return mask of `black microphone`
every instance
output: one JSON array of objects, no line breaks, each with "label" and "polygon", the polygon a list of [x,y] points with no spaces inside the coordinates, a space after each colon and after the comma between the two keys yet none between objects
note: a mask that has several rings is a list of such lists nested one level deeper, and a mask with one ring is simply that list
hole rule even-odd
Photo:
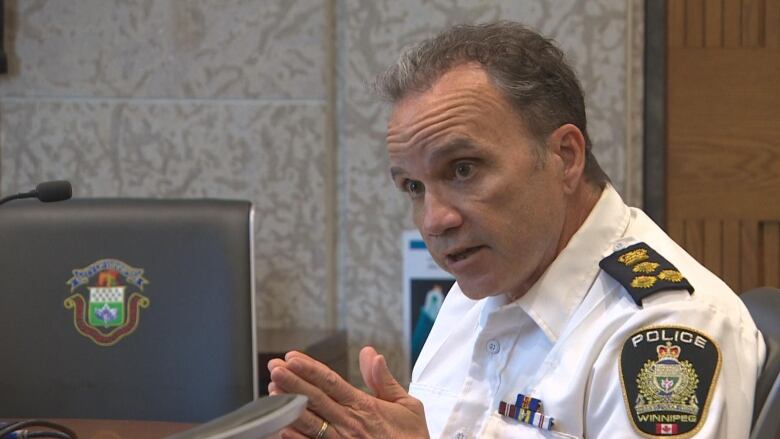
[{"label": "black microphone", "polygon": [[54,181],[49,181],[38,184],[34,190],[5,197],[0,200],[0,205],[12,200],[27,198],[36,198],[43,202],[55,202],[70,199],[72,195],[72,187],[69,181],[63,180],[58,180]]}]

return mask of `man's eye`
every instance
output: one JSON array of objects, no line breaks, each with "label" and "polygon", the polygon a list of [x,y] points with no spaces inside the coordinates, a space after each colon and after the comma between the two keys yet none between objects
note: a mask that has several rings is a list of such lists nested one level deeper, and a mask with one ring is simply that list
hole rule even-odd
[{"label": "man's eye", "polygon": [[421,182],[413,180],[406,180],[403,185],[405,191],[413,195],[417,195],[423,192],[423,186]]},{"label": "man's eye", "polygon": [[471,163],[467,163],[463,162],[465,163],[460,163],[456,164],[455,169],[455,175],[457,178],[464,179],[470,177],[473,172],[474,165]]}]

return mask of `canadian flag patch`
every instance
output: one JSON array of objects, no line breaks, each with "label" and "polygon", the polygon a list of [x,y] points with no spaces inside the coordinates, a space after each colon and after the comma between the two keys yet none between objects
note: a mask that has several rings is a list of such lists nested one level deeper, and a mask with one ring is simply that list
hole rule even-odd
[{"label": "canadian flag patch", "polygon": [[677,424],[656,423],[656,435],[674,435],[678,433],[678,428]]}]

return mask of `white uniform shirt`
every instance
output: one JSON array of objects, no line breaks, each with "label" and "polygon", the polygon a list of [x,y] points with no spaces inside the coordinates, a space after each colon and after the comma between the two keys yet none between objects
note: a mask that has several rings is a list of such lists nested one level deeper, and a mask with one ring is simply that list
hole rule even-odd
[{"label": "white uniform shirt", "polygon": [[[450,291],[414,368],[409,393],[423,401],[430,437],[461,438],[480,437],[563,437],[618,438],[643,437],[633,426],[624,401],[619,366],[619,354],[628,337],[641,328],[656,325],[684,326],[705,334],[720,347],[721,367],[714,380],[710,400],[696,437],[717,438],[747,438],[750,428],[755,384],[766,354],[763,339],[739,298],[721,281],[679,247],[640,210],[626,206],[615,190],[608,186],[588,218],[554,262],[525,295],[510,304],[503,295],[476,301],[466,298],[456,283]],[[695,288],[694,295],[685,290],[661,291],[646,298],[640,308],[619,282],[599,268],[600,259],[641,240],[673,264]],[[544,415],[555,418],[553,431],[546,431],[503,416],[497,412],[500,401],[514,402],[518,392],[542,400]]]}]

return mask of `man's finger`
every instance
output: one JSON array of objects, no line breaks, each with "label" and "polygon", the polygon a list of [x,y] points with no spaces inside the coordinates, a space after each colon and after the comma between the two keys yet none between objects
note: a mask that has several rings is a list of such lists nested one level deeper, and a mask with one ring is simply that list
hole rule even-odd
[{"label": "man's finger", "polygon": [[[316,437],[323,426],[324,420],[311,411],[306,409],[299,418],[290,425],[294,429],[302,434],[306,437]],[[329,425],[328,430],[332,428]]]},{"label": "man's finger", "polygon": [[291,427],[287,427],[281,431],[279,436],[283,439],[308,439],[308,437],[302,434],[293,428]]},{"label": "man's finger", "polygon": [[313,384],[298,376],[294,371],[289,368],[289,363],[287,367],[278,367],[271,371],[271,378],[278,388],[288,393],[295,393],[307,396],[309,400],[307,406],[313,411],[319,414],[326,419],[336,422],[342,421],[346,419],[345,409],[335,402],[325,393]]},{"label": "man's finger", "polygon": [[359,366],[364,383],[371,389],[375,396],[378,394],[378,384],[374,380],[372,372],[373,361],[375,357],[379,355],[373,347],[369,346],[363,347],[359,353]]},{"label": "man's finger", "polygon": [[335,372],[321,363],[309,357],[303,356],[292,356],[287,359],[287,368],[302,378],[323,391],[326,394],[342,405],[353,406],[366,396],[364,393],[348,383]]},{"label": "man's finger", "polygon": [[397,381],[393,376],[388,367],[384,355],[379,355],[373,359],[371,370],[373,379],[377,386],[377,397],[386,401],[395,401],[408,396],[407,392]]},{"label": "man's finger", "polygon": [[274,358],[270,360],[269,360],[267,364],[267,368],[269,372],[273,370],[274,368],[285,365],[285,361],[282,359],[278,358]]},{"label": "man's finger", "polygon": [[384,356],[378,354],[373,347],[367,346],[360,351],[359,360],[361,374],[365,383],[374,393],[380,399],[393,402],[408,396],[407,390],[403,388],[392,375],[387,366]]}]

